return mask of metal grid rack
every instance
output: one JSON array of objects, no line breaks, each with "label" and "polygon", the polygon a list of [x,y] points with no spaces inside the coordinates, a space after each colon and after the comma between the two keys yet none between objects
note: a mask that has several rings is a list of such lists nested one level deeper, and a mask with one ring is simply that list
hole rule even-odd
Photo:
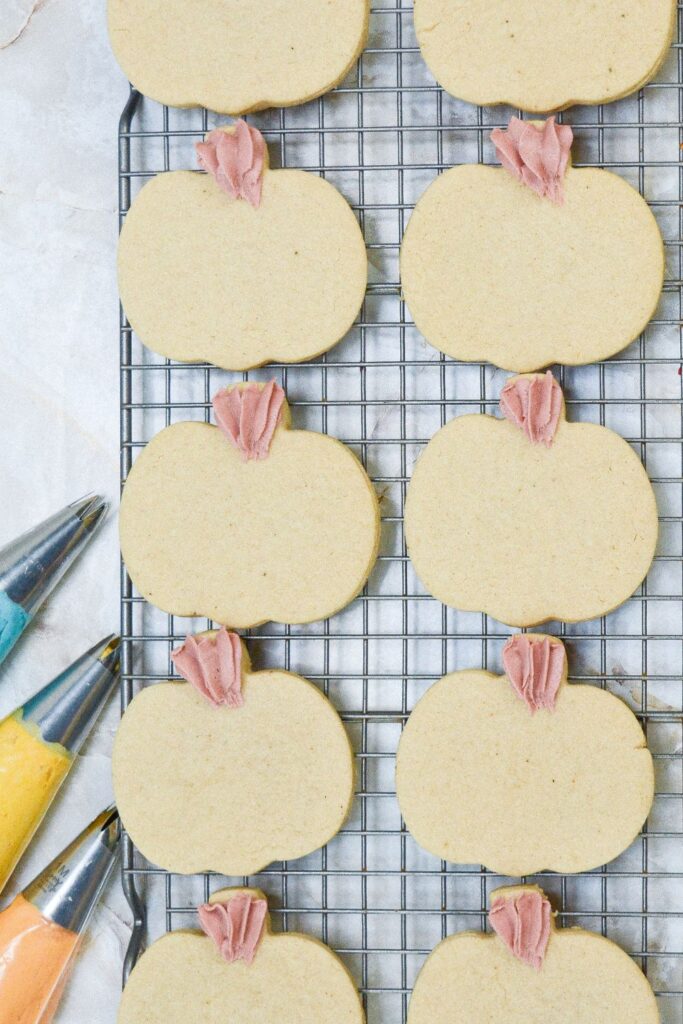
[{"label": "metal grid rack", "polygon": [[[252,881],[268,892],[276,928],[307,930],[338,950],[358,982],[371,1024],[406,1020],[410,990],[424,958],[438,941],[456,930],[485,928],[489,892],[502,881],[479,866],[450,866],[420,851],[402,824],[393,791],[394,754],[402,725],[419,696],[443,673],[466,667],[500,668],[500,651],[509,630],[484,616],[445,609],[422,590],[406,556],[402,533],[403,502],[414,459],[424,444],[453,414],[494,410],[505,374],[483,364],[458,364],[440,355],[419,337],[400,298],[397,251],[412,205],[435,175],[455,163],[493,160],[489,129],[507,122],[510,110],[473,108],[446,95],[434,83],[419,54],[413,32],[411,0],[374,0],[369,45],[348,80],[333,93],[299,108],[263,112],[250,119],[265,133],[274,166],[295,166],[324,175],[349,199],[363,226],[371,263],[370,285],[360,319],[345,340],[326,356],[300,366],[277,365],[243,375],[167,361],[146,350],[121,321],[121,471],[124,480],[136,454],[159,429],[181,419],[209,419],[210,395],[233,379],[278,377],[288,392],[296,425],[326,431],[349,443],[367,467],[382,498],[383,539],[379,562],[362,597],[330,621],[303,627],[267,626],[251,631],[249,644],[256,667],[286,667],[315,681],[341,711],[356,750],[358,777],[356,807],[341,834],[322,851],[297,862],[273,865]],[[576,626],[547,626],[568,639],[571,677],[613,690],[639,713],[657,764],[657,798],[648,825],[629,851],[605,868],[580,876],[545,875],[540,882],[563,911],[561,924],[581,924],[617,941],[643,966],[658,996],[663,1024],[683,1023],[683,452],[681,227],[683,222],[683,51],[677,42],[657,80],[635,96],[604,107],[574,108],[564,116],[575,127],[575,162],[615,169],[647,196],[666,239],[667,281],[658,312],[642,338],[613,360],[595,366],[558,370],[572,417],[613,426],[633,444],[653,479],[662,518],[658,557],[642,590],[610,617]],[[132,92],[119,126],[121,218],[141,186],[158,171],[194,167],[193,143],[222,118],[199,111],[179,111],[159,106]],[[125,967],[129,972],[146,938],[194,923],[194,907],[225,882],[219,878],[170,876],[148,864],[125,838],[123,884],[137,920]],[[169,651],[190,631],[208,625],[162,614],[141,600],[122,571],[123,707],[138,687],[170,675]]]}]

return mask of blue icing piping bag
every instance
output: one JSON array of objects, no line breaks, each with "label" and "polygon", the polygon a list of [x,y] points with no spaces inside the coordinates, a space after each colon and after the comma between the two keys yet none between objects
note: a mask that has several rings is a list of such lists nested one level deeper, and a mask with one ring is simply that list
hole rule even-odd
[{"label": "blue icing piping bag", "polygon": [[108,503],[100,496],[88,495],[63,509],[0,549],[0,664],[4,660],[36,612],[89,541],[108,508]]}]

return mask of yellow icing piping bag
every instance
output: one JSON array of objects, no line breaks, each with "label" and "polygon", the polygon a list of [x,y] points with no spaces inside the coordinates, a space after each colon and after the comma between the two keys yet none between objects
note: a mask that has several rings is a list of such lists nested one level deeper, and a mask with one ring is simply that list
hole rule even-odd
[{"label": "yellow icing piping bag", "polygon": [[99,495],[87,495],[47,519],[4,547],[0,549],[0,664],[24,631],[35,613],[85,546],[106,514],[108,503]]},{"label": "yellow icing piping bag", "polygon": [[120,834],[118,815],[113,807],[102,813],[58,856],[30,884],[0,915],[0,1024],[50,1024],[56,1012],[85,928],[115,864]]},{"label": "yellow icing piping bag", "polygon": [[36,831],[117,682],[120,662],[120,637],[112,634],[89,650],[20,708],[0,722],[0,893]]}]

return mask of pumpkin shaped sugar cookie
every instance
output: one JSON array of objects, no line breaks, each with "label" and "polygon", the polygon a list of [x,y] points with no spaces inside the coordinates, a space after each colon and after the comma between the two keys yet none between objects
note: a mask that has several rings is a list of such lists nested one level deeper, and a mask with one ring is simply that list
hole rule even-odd
[{"label": "pumpkin shaped sugar cookie", "polygon": [[162,610],[184,616],[202,615],[224,625],[246,628],[267,621],[302,623],[329,617],[358,595],[376,560],[379,542],[379,513],[377,497],[365,470],[349,448],[327,435],[292,428],[283,390],[273,382],[232,386],[214,396],[213,406],[218,426],[196,422],[176,423],[161,431],[139,455],[125,483],[120,512],[121,550],[131,578],[142,595]]},{"label": "pumpkin shaped sugar cookie", "polygon": [[180,361],[206,360],[226,369],[243,370],[271,361],[301,362],[328,350],[349,331],[361,307],[367,284],[367,257],[361,229],[348,203],[332,184],[315,174],[296,169],[269,170],[267,148],[261,133],[243,121],[215,130],[196,146],[199,164],[207,174],[185,171],[161,173],[147,183],[135,198],[121,231],[118,254],[118,275],[122,306],[141,341],[155,352]]},{"label": "pumpkin shaped sugar cookie", "polygon": [[482,864],[498,874],[523,877],[546,869],[565,873],[587,871],[613,860],[631,844],[647,817],[654,797],[654,767],[641,726],[627,705],[608,692],[589,685],[568,684],[565,648],[559,638],[517,633],[503,649],[504,676],[477,670],[455,671],[432,686],[414,708],[402,734],[397,755],[396,790],[405,823],[418,844],[441,859],[457,863]]},{"label": "pumpkin shaped sugar cookie", "polygon": [[656,309],[664,280],[664,248],[659,228],[645,200],[624,179],[604,169],[571,167],[572,128],[550,119],[543,124],[512,119],[508,130],[491,133],[503,166],[459,165],[435,179],[418,202],[408,224],[401,249],[401,277],[404,296],[418,329],[431,344],[456,360],[486,361],[515,372],[535,371],[555,362],[574,365],[596,362],[621,351],[642,332]]},{"label": "pumpkin shaped sugar cookie", "polygon": [[575,104],[601,104],[633,93],[657,75],[673,39],[676,23],[677,0],[537,0],[414,0],[415,30],[424,59],[440,86],[459,99],[485,106],[503,103],[528,111],[542,112],[560,110]]},{"label": "pumpkin shaped sugar cookie", "polygon": [[230,876],[253,875],[274,861],[293,860],[319,849],[339,831],[352,804],[354,779],[353,757],[346,732],[332,704],[307,680],[285,671],[252,672],[248,655],[238,636],[225,630],[189,638],[173,655],[174,665],[187,682],[166,682],[141,689],[128,708],[119,727],[113,753],[114,790],[121,818],[137,847],[149,861],[172,872],[188,874],[211,870]]},{"label": "pumpkin shaped sugar cookie", "polygon": [[408,490],[405,512],[406,545],[416,573],[430,594],[459,610],[483,612],[511,626],[529,626],[553,619],[575,622],[594,618],[615,609],[632,595],[649,570],[657,544],[658,522],[654,494],[646,472],[633,450],[619,435],[600,425],[567,421],[561,389],[549,372],[510,379],[503,389],[500,402],[503,419],[487,415],[465,415],[454,418],[433,437],[417,461]]},{"label": "pumpkin shaped sugar cookie", "polygon": [[430,954],[416,981],[408,1012],[407,1024],[542,1024],[660,1024],[656,998],[644,974],[628,954],[607,938],[580,928],[558,928],[549,901],[540,888],[530,885],[500,888],[491,892],[489,918],[492,934],[461,932],[444,939]]},{"label": "pumpkin shaped sugar cookie", "polygon": [[265,108],[297,105],[321,95],[338,84],[357,61],[368,37],[370,0],[272,0],[262,5],[250,0],[145,0],[108,0],[109,35],[114,53],[125,74],[139,91],[162,103],[180,107],[203,106],[222,113],[238,114]]},{"label": "pumpkin shaped sugar cookie", "polygon": [[330,948],[310,936],[293,932],[273,934],[264,893],[253,889],[226,889],[213,894],[208,903],[198,908],[199,923],[204,934],[187,930],[168,933],[147,948],[133,970],[122,995],[117,1024],[284,1024],[364,1024],[364,1015],[358,992],[346,967]]}]

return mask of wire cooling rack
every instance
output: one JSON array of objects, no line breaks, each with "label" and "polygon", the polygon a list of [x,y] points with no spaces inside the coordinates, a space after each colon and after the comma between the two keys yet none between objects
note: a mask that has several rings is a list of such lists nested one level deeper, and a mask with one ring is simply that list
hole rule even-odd
[{"label": "wire cooling rack", "polygon": [[[356,69],[335,92],[299,108],[272,110],[249,118],[265,133],[274,166],[296,166],[327,177],[349,199],[363,227],[370,257],[370,284],[360,319],[344,341],[326,356],[300,366],[277,365],[239,376],[207,366],[176,364],[148,352],[121,320],[121,479],[145,443],[167,424],[186,419],[208,420],[211,394],[233,379],[278,377],[288,393],[296,426],[326,431],[348,443],[365,463],[382,499],[383,538],[379,562],[363,595],[332,620],[304,627],[267,626],[251,631],[249,645],[256,667],[285,667],[315,680],[342,713],[357,753],[357,797],[351,819],[327,848],[298,862],[275,864],[251,881],[269,894],[275,929],[304,929],[338,950],[360,986],[370,1024],[405,1021],[411,986],[427,954],[444,936],[462,929],[485,929],[489,892],[504,880],[476,866],[450,866],[419,850],[402,823],[393,791],[395,752],[401,728],[418,698],[441,674],[468,666],[501,670],[501,647],[510,631],[484,616],[446,609],[424,593],[406,556],[402,532],[403,499],[416,455],[437,429],[457,413],[494,410],[506,374],[485,365],[456,363],[438,354],[417,333],[399,294],[398,246],[413,205],[435,175],[455,163],[493,161],[489,129],[506,123],[511,110],[476,108],[453,99],[436,87],[415,46],[410,0],[382,0],[372,11],[370,41]],[[639,714],[657,765],[657,798],[646,828],[627,853],[603,869],[579,876],[545,875],[540,881],[562,911],[562,925],[580,924],[620,943],[644,969],[657,993],[663,1024],[683,1023],[683,578],[683,414],[681,364],[683,174],[679,162],[683,131],[682,50],[677,42],[657,80],[635,96],[604,107],[574,108],[563,117],[575,127],[575,161],[617,170],[648,198],[666,239],[667,281],[657,314],[643,336],[619,357],[590,367],[559,370],[572,418],[604,423],[627,437],[646,465],[657,492],[662,529],[657,559],[642,590],[611,616],[576,626],[546,628],[567,638],[572,678],[612,690]],[[133,92],[120,120],[120,207],[122,219],[141,186],[158,171],[195,167],[193,145],[209,128],[226,120],[199,110],[180,111],[158,106]],[[196,926],[195,906],[227,881],[218,877],[169,875],[148,864],[125,837],[123,883],[137,920],[126,962],[127,975],[145,942],[167,930]],[[123,707],[139,687],[171,675],[170,650],[189,632],[209,624],[164,615],[141,600],[122,573]]]}]

